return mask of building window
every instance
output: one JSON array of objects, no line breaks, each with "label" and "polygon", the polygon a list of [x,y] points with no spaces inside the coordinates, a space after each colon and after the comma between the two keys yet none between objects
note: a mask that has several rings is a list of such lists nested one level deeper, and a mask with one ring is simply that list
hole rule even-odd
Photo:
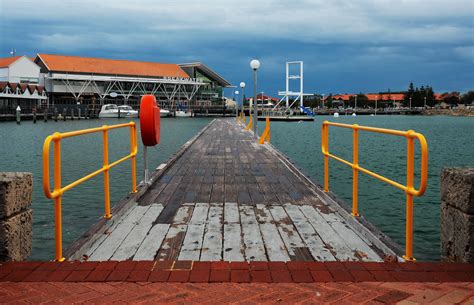
[{"label": "building window", "polygon": [[20,83],[33,84],[38,84],[39,82],[39,78],[20,78]]}]

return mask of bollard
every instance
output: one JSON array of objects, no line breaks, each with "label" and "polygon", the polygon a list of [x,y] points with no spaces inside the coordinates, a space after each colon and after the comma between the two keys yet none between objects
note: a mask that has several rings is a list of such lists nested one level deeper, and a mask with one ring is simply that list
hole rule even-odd
[{"label": "bollard", "polygon": [[16,109],[16,123],[19,124],[21,123],[21,109],[19,105],[18,105]]},{"label": "bollard", "polygon": [[31,173],[0,173],[0,261],[20,261],[24,260],[31,254],[32,246],[32,211],[31,207],[33,186],[33,179]]},{"label": "bollard", "polygon": [[36,108],[33,108],[33,123],[36,124],[37,116]]},{"label": "bollard", "polygon": [[442,260],[451,262],[474,263],[474,167],[468,168],[444,168],[441,175],[441,240]]},{"label": "bollard", "polygon": [[121,116],[121,110],[119,107],[118,112],[118,117],[120,120]]}]

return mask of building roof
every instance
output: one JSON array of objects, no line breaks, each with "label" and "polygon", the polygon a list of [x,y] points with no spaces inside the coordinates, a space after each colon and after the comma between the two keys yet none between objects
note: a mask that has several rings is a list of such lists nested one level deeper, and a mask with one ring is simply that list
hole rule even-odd
[{"label": "building roof", "polygon": [[4,68],[8,67],[14,62],[23,56],[14,56],[12,57],[0,58],[0,68]]},{"label": "building roof", "polygon": [[42,61],[48,71],[53,72],[84,73],[90,74],[113,75],[139,76],[146,77],[190,77],[176,64],[171,64],[151,62],[142,62],[138,61],[122,60],[95,58],[46,54],[38,54],[35,61],[36,62]]},{"label": "building roof", "polygon": [[[380,101],[385,100],[396,101],[400,101],[404,100],[404,94],[402,93],[387,93],[383,94],[373,93],[364,94],[367,96],[367,97],[369,101],[376,101],[376,100]],[[332,98],[334,100],[340,100],[349,101],[351,97],[357,95],[355,94],[336,94],[338,95],[333,95]],[[330,97],[325,97],[326,100]]]},{"label": "building roof", "polygon": [[196,62],[192,63],[189,63],[179,64],[180,67],[185,68],[195,68],[199,70],[205,75],[210,78],[216,80],[219,84],[220,85],[224,87],[230,87],[231,83],[229,82],[216,72],[200,62]]}]

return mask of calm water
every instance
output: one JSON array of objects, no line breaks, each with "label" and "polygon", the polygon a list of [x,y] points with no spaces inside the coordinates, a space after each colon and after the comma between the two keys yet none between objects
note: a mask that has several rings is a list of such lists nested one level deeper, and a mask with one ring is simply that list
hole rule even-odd
[{"label": "calm water", "polygon": [[[272,122],[272,143],[283,152],[316,181],[321,182],[323,177],[323,160],[320,148],[321,122],[326,119],[339,122],[405,130],[412,129],[425,135],[429,145],[429,175],[428,188],[423,198],[415,198],[415,257],[420,260],[436,260],[439,256],[439,211],[440,207],[439,174],[443,166],[474,166],[474,118],[405,116],[343,117],[337,119],[330,117],[317,117],[315,122],[290,123]],[[99,120],[38,123],[24,122],[19,126],[13,123],[0,123],[0,171],[26,171],[34,173],[34,193],[33,200],[34,218],[33,259],[52,259],[54,255],[54,231],[53,204],[51,200],[46,200],[41,190],[41,152],[44,138],[55,131],[67,131],[125,122],[125,120]],[[404,244],[405,197],[403,192],[360,173],[360,212],[398,243]],[[103,180],[100,176],[66,193],[63,202],[63,226],[65,247],[82,233],[103,214]],[[403,183],[405,179],[406,144],[402,138],[360,132],[360,165]],[[63,185],[102,166],[101,138],[98,134],[64,140],[62,147]],[[150,150],[149,157],[151,168],[163,163],[189,139],[211,120],[204,118],[190,119],[162,119],[161,145]],[[332,160],[330,164],[330,189],[347,201],[351,201],[351,169]],[[113,203],[124,197],[130,190],[130,162],[125,162],[111,170],[111,198]],[[332,128],[330,132],[330,151],[348,160],[352,158],[352,131]],[[128,130],[110,131],[110,162],[128,153]],[[142,172],[142,148],[140,148],[137,163],[138,174]]]},{"label": "calm water", "polygon": [[[322,184],[323,178],[323,160],[321,150],[321,124],[324,120],[386,128],[405,130],[412,129],[425,135],[429,148],[429,176],[427,191],[423,197],[415,198],[414,241],[414,254],[418,260],[438,260],[440,253],[440,172],[444,166],[474,166],[474,118],[437,116],[433,117],[413,116],[366,116],[350,117],[342,116],[338,118],[328,117],[317,117],[315,122],[288,123],[282,122],[272,122],[272,143],[315,180]],[[402,191],[381,182],[364,174],[359,174],[359,212],[398,243],[404,246],[405,238],[405,195]],[[404,138],[361,132],[359,138],[359,163],[364,167],[404,184],[406,179],[406,142]],[[330,189],[349,204],[352,199],[352,171],[349,167],[331,159],[329,167],[330,171]],[[329,147],[331,152],[348,160],[352,160],[352,131],[330,126]],[[418,143],[416,149],[419,154]]]},{"label": "calm water", "polygon": [[[43,143],[46,136],[56,131],[62,132],[100,126],[104,124],[115,124],[127,122],[123,119],[109,119],[105,120],[87,120],[60,122],[50,121],[46,123],[39,121],[36,125],[27,120],[20,125],[10,122],[0,122],[0,172],[7,171],[19,171],[32,172],[34,177],[33,210],[33,253],[30,259],[49,260],[54,258],[54,224],[53,201],[46,199],[42,191],[42,167],[41,160]],[[63,198],[63,234],[64,248],[83,233],[104,213],[103,202],[103,179],[100,175],[66,193]],[[62,163],[63,185],[98,169],[102,166],[102,144],[101,133],[62,140]],[[179,119],[166,118],[162,120],[161,142],[157,147],[149,149],[149,165],[151,170],[165,161],[202,128],[211,121],[207,118]],[[124,197],[131,191],[130,161],[120,164],[112,169],[110,175],[111,197],[112,204]],[[109,161],[113,162],[129,153],[129,129],[120,129],[109,132]],[[139,147],[137,162],[137,173],[139,182],[142,178],[143,165],[142,147]]]}]

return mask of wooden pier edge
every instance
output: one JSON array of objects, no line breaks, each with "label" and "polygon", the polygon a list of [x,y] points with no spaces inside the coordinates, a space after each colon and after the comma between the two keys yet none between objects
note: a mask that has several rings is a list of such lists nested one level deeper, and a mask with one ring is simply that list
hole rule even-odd
[{"label": "wooden pier edge", "polygon": [[214,119],[204,127],[193,137],[180,147],[181,148],[169,158],[164,166],[152,172],[150,179],[151,183],[147,184],[141,182],[137,189],[137,193],[128,195],[128,196],[120,200],[111,210],[113,216],[111,220],[106,220],[105,218],[101,218],[95,223],[84,233],[70,244],[64,252],[64,256],[69,260],[79,260],[85,258],[77,256],[84,252],[83,250],[88,248],[95,243],[106,230],[114,225],[116,221],[119,221],[122,215],[123,215],[138,202],[138,199],[143,196],[146,192],[187,150],[206,130],[212,126],[216,119]]},{"label": "wooden pier edge", "polygon": [[404,252],[399,244],[394,241],[388,236],[382,232],[364,217],[362,215],[358,217],[353,217],[351,214],[351,209],[349,205],[332,192],[325,193],[322,186],[314,181],[292,162],[290,158],[269,143],[265,143],[271,151],[279,157],[279,158],[288,168],[291,171],[303,181],[306,185],[321,201],[326,203],[330,206],[335,208],[336,210],[344,219],[351,226],[356,229],[354,232],[365,237],[374,244],[373,250],[380,254],[380,250],[383,250],[385,255],[389,254],[398,257],[398,260],[402,260],[402,256]]}]

